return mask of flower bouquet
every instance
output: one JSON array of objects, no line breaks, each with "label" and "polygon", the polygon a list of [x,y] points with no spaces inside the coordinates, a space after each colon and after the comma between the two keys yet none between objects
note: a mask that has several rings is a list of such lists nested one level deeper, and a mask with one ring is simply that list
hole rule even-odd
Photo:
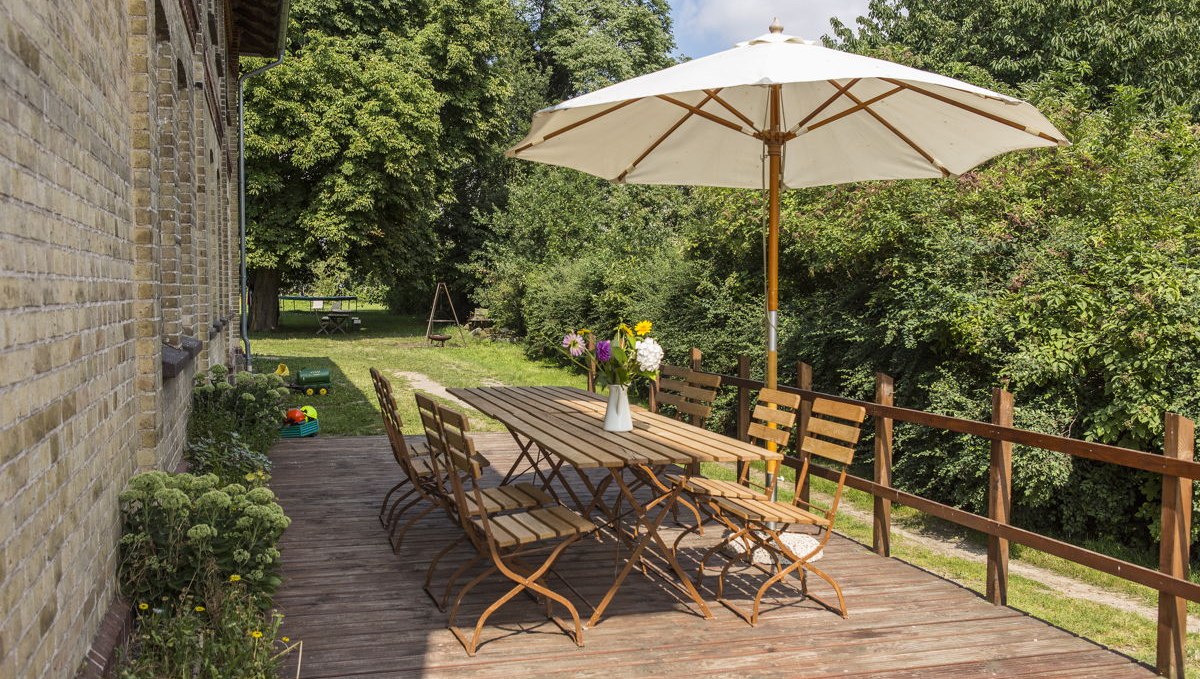
[{"label": "flower bouquet", "polygon": [[585,329],[567,333],[562,340],[562,351],[575,363],[586,370],[595,365],[599,385],[609,387],[609,399],[604,424],[604,430],[618,432],[633,430],[628,398],[628,388],[635,377],[644,377],[651,380],[656,379],[663,357],[663,349],[655,339],[649,335],[653,327],[651,321],[641,321],[631,328],[623,322],[618,326],[612,338],[595,341],[594,347],[589,348],[588,336],[594,334]]}]

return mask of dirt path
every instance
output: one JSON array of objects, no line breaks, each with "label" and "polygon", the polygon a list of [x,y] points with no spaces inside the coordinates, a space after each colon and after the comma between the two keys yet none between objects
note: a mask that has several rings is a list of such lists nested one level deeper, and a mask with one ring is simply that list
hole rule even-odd
[{"label": "dirt path", "polygon": [[[1073,598],[1089,600],[1111,606],[1120,610],[1135,614],[1152,621],[1157,621],[1157,608],[1133,597],[1107,590],[1014,559],[1010,560],[1009,572],[1043,584],[1057,592]],[[960,540],[951,542],[939,537],[893,525],[891,530],[892,534],[942,555],[976,561],[986,558],[986,548]],[[868,524],[873,522],[873,514],[844,503],[839,508],[839,513],[844,513]],[[1189,616],[1189,627],[1195,628],[1200,622],[1200,617]]]},{"label": "dirt path", "polygon": [[[467,409],[474,410],[466,403],[449,392],[446,387],[422,373],[410,371],[392,371],[393,376],[405,380],[409,388],[421,391],[437,397],[445,399]],[[480,381],[480,386],[504,386],[500,381],[485,379]]]}]

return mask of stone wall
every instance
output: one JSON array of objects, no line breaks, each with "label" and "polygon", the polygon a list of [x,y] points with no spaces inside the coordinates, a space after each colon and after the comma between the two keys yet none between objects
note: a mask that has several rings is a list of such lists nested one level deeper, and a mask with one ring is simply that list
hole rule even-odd
[{"label": "stone wall", "polygon": [[[137,469],[175,467],[181,458],[194,371],[229,359],[236,322],[236,134],[226,106],[236,60],[228,52],[225,0],[99,0],[65,3],[0,0],[0,637],[0,677],[36,678],[74,676],[116,591],[119,490]],[[176,377],[164,377],[163,356],[193,354]]]}]

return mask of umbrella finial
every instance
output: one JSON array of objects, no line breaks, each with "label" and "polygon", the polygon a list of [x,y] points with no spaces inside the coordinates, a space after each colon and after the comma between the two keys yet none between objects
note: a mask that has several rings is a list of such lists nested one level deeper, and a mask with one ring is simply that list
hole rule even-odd
[{"label": "umbrella finial", "polygon": [[780,34],[783,32],[784,28],[779,19],[775,17],[769,28],[770,33],[776,34]]}]

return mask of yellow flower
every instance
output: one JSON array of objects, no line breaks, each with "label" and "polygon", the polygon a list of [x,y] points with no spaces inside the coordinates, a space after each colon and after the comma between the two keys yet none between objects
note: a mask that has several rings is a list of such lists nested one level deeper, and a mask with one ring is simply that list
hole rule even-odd
[{"label": "yellow flower", "polygon": [[138,609],[143,611],[148,610],[149,606],[148,604],[144,602],[140,602],[138,605]]},{"label": "yellow flower", "polygon": [[197,605],[199,606],[195,606],[194,610],[197,612],[203,612],[206,610],[204,606]]},{"label": "yellow flower", "polygon": [[256,478],[254,473],[252,471],[251,473],[247,473],[244,478],[248,481],[252,481]]},{"label": "yellow flower", "polygon": [[583,335],[587,334],[591,334],[591,332],[593,332],[588,329],[584,328],[577,331],[577,334]]},{"label": "yellow flower", "polygon": [[260,630],[254,630],[250,632],[250,636],[256,639],[262,638],[263,634]]},{"label": "yellow flower", "polygon": [[229,582],[233,582],[235,583],[240,581],[241,580],[241,576],[237,574],[234,574],[229,577]]},{"label": "yellow flower", "polygon": [[290,642],[290,638],[286,636],[280,638],[284,643]]},{"label": "yellow flower", "polygon": [[653,325],[650,321],[644,320],[636,324],[635,329],[636,335],[643,336],[651,332]]}]

